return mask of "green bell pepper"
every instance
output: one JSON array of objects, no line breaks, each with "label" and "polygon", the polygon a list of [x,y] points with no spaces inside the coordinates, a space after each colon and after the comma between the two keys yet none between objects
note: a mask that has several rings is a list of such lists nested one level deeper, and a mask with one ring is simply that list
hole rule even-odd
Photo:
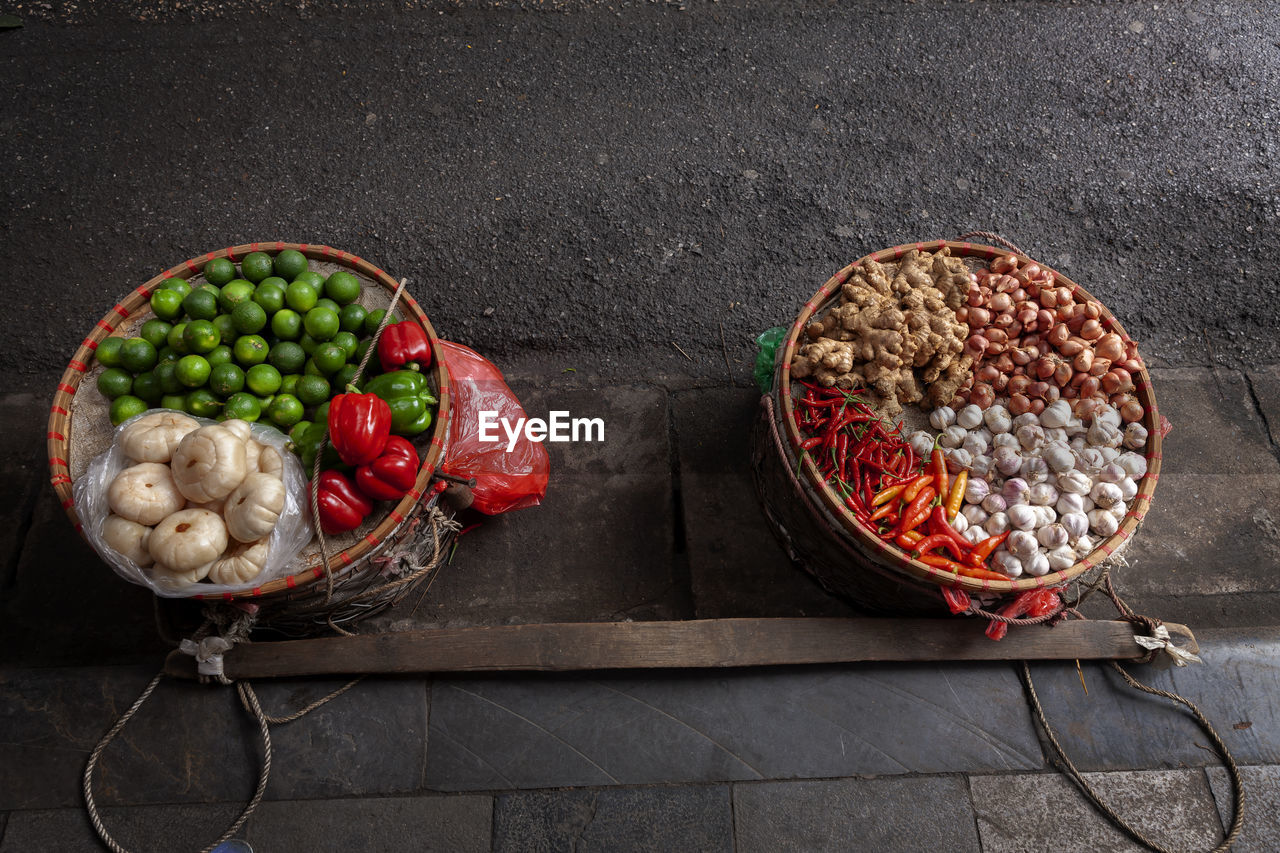
[{"label": "green bell pepper", "polygon": [[409,370],[399,370],[377,375],[364,384],[364,392],[373,394],[387,402],[392,414],[391,433],[408,437],[419,435],[431,426],[438,401],[431,391],[426,377],[420,372]]}]

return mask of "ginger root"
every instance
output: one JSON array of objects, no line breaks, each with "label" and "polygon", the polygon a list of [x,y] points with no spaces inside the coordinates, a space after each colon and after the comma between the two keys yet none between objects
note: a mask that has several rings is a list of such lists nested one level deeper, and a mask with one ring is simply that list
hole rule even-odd
[{"label": "ginger root", "polygon": [[972,365],[972,357],[963,353],[968,327],[956,320],[954,311],[966,301],[970,285],[970,275],[962,260],[951,256],[945,247],[935,253],[912,251],[903,258],[891,278],[887,267],[871,260],[859,267],[841,287],[841,303],[805,328],[810,342],[801,347],[790,369],[796,378],[813,377],[821,385],[849,390],[867,386],[878,399],[874,401],[890,417],[900,412],[903,404],[924,402],[929,408],[946,404],[965,381]]}]

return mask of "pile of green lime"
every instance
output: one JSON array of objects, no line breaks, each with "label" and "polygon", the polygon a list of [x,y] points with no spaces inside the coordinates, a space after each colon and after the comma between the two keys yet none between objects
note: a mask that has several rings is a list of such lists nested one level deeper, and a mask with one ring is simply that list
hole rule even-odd
[{"label": "pile of green lime", "polygon": [[154,317],[143,322],[136,337],[109,336],[99,344],[95,356],[104,368],[97,381],[98,390],[111,401],[110,416],[113,426],[153,407],[182,410],[199,417],[268,422],[287,432],[349,385],[385,311],[368,311],[357,302],[362,287],[355,275],[342,269],[326,276],[310,269],[305,255],[289,248],[273,256],[261,251],[247,254],[237,266],[227,258],[210,259],[203,269],[204,282],[194,286],[180,278],[167,278],[151,293],[150,304]]}]

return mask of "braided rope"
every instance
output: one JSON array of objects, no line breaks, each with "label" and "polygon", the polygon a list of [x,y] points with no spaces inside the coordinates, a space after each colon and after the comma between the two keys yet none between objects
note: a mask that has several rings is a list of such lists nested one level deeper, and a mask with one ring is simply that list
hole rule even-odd
[{"label": "braided rope", "polygon": [[1000,245],[1020,255],[1028,254],[1010,241],[996,233],[988,231],[975,230],[964,233],[957,238],[957,241],[963,241],[973,237],[979,237]]}]

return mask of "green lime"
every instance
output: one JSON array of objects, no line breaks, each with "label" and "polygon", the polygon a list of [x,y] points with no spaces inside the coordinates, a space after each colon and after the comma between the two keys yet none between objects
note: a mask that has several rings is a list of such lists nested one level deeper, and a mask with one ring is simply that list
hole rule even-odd
[{"label": "green lime", "polygon": [[216,364],[211,367],[208,383],[211,390],[218,395],[226,397],[243,389],[245,381],[245,372],[237,365],[230,363]]},{"label": "green lime", "polygon": [[156,347],[143,338],[130,338],[125,340],[120,349],[120,365],[127,370],[135,374],[150,370],[157,364],[158,358]]},{"label": "green lime", "polygon": [[300,313],[305,313],[315,306],[318,296],[316,288],[308,282],[301,280],[296,280],[286,287],[285,300],[288,307]]},{"label": "green lime", "polygon": [[270,364],[258,364],[249,368],[246,372],[246,385],[249,391],[258,395],[267,395],[276,393],[280,388],[282,380],[280,371]]},{"label": "green lime", "polygon": [[205,355],[206,360],[213,366],[230,363],[233,358],[233,351],[229,345],[222,343]]},{"label": "green lime", "polygon": [[184,336],[187,323],[176,323],[171,329],[167,336],[167,345],[180,355],[187,354],[189,351],[185,342]]},{"label": "green lime", "polygon": [[198,417],[214,418],[222,407],[222,402],[210,391],[206,389],[197,389],[188,394],[186,400],[186,412]]},{"label": "green lime", "polygon": [[359,364],[347,363],[342,366],[333,377],[332,381],[333,387],[340,388],[345,388],[354,381],[356,372],[359,368]]},{"label": "green lime", "polygon": [[133,380],[132,394],[152,405],[159,404],[164,392],[154,371],[148,371],[137,375]]},{"label": "green lime", "polygon": [[183,308],[186,314],[193,320],[211,320],[218,315],[218,295],[202,287],[189,293],[183,300]]},{"label": "green lime", "polygon": [[202,355],[186,355],[176,363],[175,376],[181,384],[189,388],[199,388],[207,382],[211,373],[211,367],[206,359]]},{"label": "green lime", "polygon": [[306,360],[306,354],[300,345],[291,341],[281,341],[272,347],[268,355],[268,361],[282,373],[293,374],[301,372]]},{"label": "green lime", "polygon": [[301,402],[307,406],[319,405],[329,399],[331,388],[329,381],[324,376],[302,375],[297,382],[296,395]]},{"label": "green lime", "polygon": [[308,263],[306,257],[300,251],[292,249],[285,249],[277,254],[273,260],[273,274],[288,281],[293,281],[300,275],[308,271]]},{"label": "green lime", "polygon": [[175,362],[182,356],[174,348],[166,343],[163,347],[159,348],[158,353],[158,364],[169,362]]},{"label": "green lime", "polygon": [[268,419],[282,429],[288,429],[301,420],[304,414],[304,406],[296,397],[283,393],[275,396],[266,412]]},{"label": "green lime", "polygon": [[197,289],[210,293],[216,298],[220,296],[220,288],[208,282],[205,282],[198,285]]},{"label": "green lime", "polygon": [[239,334],[235,327],[230,315],[224,314],[219,314],[212,321],[219,334],[222,341],[232,343]]},{"label": "green lime", "polygon": [[350,304],[359,298],[362,289],[359,281],[355,275],[344,270],[340,270],[330,275],[326,280],[324,286],[325,295],[342,305]]},{"label": "green lime", "polygon": [[98,376],[97,387],[100,393],[112,400],[131,393],[133,382],[133,376],[126,370],[119,367],[113,367],[105,370]]},{"label": "green lime", "polygon": [[341,331],[333,336],[332,342],[342,347],[349,361],[353,359],[358,349],[359,345],[359,340],[353,333],[345,331]]},{"label": "green lime", "polygon": [[[378,309],[368,313],[365,319],[363,332],[367,336],[372,336],[376,331],[386,313],[385,309]],[[397,322],[397,318],[393,315],[392,319],[388,323],[388,325]]]},{"label": "green lime", "polygon": [[309,284],[319,293],[323,288],[325,277],[316,271],[308,270],[293,278],[292,281],[302,281]]},{"label": "green lime", "polygon": [[232,261],[226,258],[216,258],[207,262],[203,270],[204,278],[209,282],[219,287],[234,279],[236,275],[236,268]]},{"label": "green lime", "polygon": [[312,418],[315,423],[327,425],[327,420],[331,403],[327,401],[317,408]]},{"label": "green lime", "polygon": [[145,412],[148,408],[147,403],[138,397],[126,394],[115,398],[110,407],[110,418],[113,425],[119,425],[130,418]]},{"label": "green lime", "polygon": [[361,334],[368,311],[356,302],[342,307],[339,315],[340,319],[340,328],[344,331]]},{"label": "green lime", "polygon": [[233,394],[226,400],[223,409],[223,417],[229,419],[239,419],[251,422],[257,421],[261,413],[261,405],[258,399],[251,394],[242,391]]},{"label": "green lime", "polygon": [[150,299],[150,305],[153,312],[162,320],[171,321],[179,319],[183,313],[184,293],[173,289],[161,288],[154,291]]},{"label": "green lime", "polygon": [[255,334],[267,326],[267,314],[263,307],[254,301],[243,301],[236,305],[231,313],[232,324],[239,334]]},{"label": "green lime", "polygon": [[342,368],[347,359],[345,351],[338,345],[331,343],[325,343],[318,346],[312,356],[317,367],[326,375],[332,375]]},{"label": "green lime", "polygon": [[176,376],[176,362],[165,362],[157,365],[153,372],[163,394],[180,394],[185,388]]},{"label": "green lime", "polygon": [[185,411],[186,405],[186,394],[171,393],[173,394],[165,394],[161,399],[160,408],[171,409]]},{"label": "green lime", "polygon": [[282,377],[281,385],[279,390],[279,394],[296,396],[297,385],[302,377],[297,373],[284,373]]},{"label": "green lime", "polygon": [[149,342],[158,349],[166,345],[167,335],[172,328],[171,324],[160,319],[153,318],[145,322],[142,326],[139,333],[141,337]]},{"label": "green lime", "polygon": [[202,354],[210,352],[221,343],[221,336],[213,322],[206,320],[194,320],[186,324],[183,334],[183,339],[191,353]]},{"label": "green lime", "polygon": [[179,293],[184,298],[192,289],[190,283],[183,279],[175,277],[170,277],[161,282],[159,286],[160,289],[172,290]]},{"label": "green lime", "polygon": [[109,336],[99,343],[95,351],[96,360],[105,367],[118,367],[120,363],[120,351],[125,339],[118,336]]},{"label": "green lime", "polygon": [[320,343],[309,334],[303,333],[299,340],[299,343],[305,353],[309,356],[314,354],[315,350]]},{"label": "green lime", "polygon": [[250,282],[257,283],[268,277],[273,273],[271,256],[263,252],[252,252],[241,260],[241,275]]},{"label": "green lime", "polygon": [[315,306],[317,308],[326,308],[333,311],[336,314],[340,312],[341,306],[333,300],[323,296],[322,298],[318,299]]},{"label": "green lime", "polygon": [[271,329],[273,333],[283,340],[296,340],[301,333],[303,321],[299,313],[289,308],[285,308],[276,312],[271,319]]},{"label": "green lime", "polygon": [[238,338],[235,342],[233,349],[234,356],[237,362],[246,367],[259,364],[265,361],[269,347],[264,338],[259,335],[246,335]]},{"label": "green lime", "polygon": [[291,441],[296,445],[302,443],[306,436],[308,431],[313,425],[313,421],[304,420],[300,420],[291,428],[288,434]]},{"label": "green lime", "polygon": [[[365,338],[360,341],[353,359],[357,362],[364,361],[367,352],[371,347],[373,343],[373,338]],[[378,365],[378,359],[375,358],[370,361],[371,366]]]},{"label": "green lime", "polygon": [[268,278],[259,284],[254,293],[253,300],[263,308],[268,315],[272,315],[284,308],[285,300],[285,293],[287,285],[282,279],[274,278]]},{"label": "green lime", "polygon": [[251,300],[255,292],[254,283],[242,278],[234,279],[223,286],[219,295],[219,306],[222,312],[230,314],[236,306],[243,302]]},{"label": "green lime", "polygon": [[339,316],[335,311],[324,307],[316,307],[307,312],[304,318],[304,327],[308,335],[318,341],[330,341],[339,330]]},{"label": "green lime", "polygon": [[303,374],[307,376],[316,376],[323,377],[327,375],[316,365],[314,358],[308,357],[304,365]]}]

